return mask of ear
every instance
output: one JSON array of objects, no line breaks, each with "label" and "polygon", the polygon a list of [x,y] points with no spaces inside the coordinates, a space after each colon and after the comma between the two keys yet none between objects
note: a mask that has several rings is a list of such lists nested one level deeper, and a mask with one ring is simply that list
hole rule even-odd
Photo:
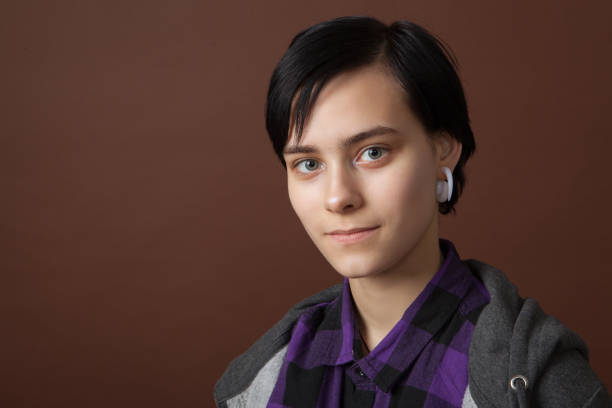
[{"label": "ear", "polygon": [[[436,158],[438,161],[438,168],[447,167],[453,171],[457,164],[461,155],[462,149],[462,143],[444,131],[439,133],[435,140],[436,152]],[[439,174],[443,175],[443,171],[439,170]]]}]

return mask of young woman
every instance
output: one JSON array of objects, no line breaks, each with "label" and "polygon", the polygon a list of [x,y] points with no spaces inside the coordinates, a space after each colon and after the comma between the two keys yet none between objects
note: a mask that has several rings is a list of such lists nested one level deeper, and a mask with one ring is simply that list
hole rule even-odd
[{"label": "young woman", "polygon": [[529,407],[612,407],[610,396],[589,365],[587,347],[578,335],[540,309],[536,301],[519,297],[517,289],[498,268],[473,259],[462,261],[452,241],[438,237],[439,215],[453,211],[466,180],[462,169],[475,149],[465,98],[450,52],[424,28],[405,20],[388,26],[370,17],[343,17],[317,24],[297,34],[272,75],[267,102],[266,125],[275,151],[286,170],[290,202],[309,236],[344,281],[298,303],[243,354],[234,359],[216,385],[214,395],[218,407]]}]

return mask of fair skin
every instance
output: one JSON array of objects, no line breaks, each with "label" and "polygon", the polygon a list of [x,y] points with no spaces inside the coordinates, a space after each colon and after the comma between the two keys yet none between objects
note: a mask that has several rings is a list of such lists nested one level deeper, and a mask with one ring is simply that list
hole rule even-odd
[{"label": "fair skin", "polygon": [[[377,64],[337,75],[325,84],[311,112],[298,146],[310,145],[316,148],[317,152],[286,153],[288,192],[293,209],[316,246],[338,273],[348,278],[357,313],[357,323],[369,349],[373,349],[389,332],[439,269],[443,260],[438,240],[438,204],[435,193],[436,181],[446,179],[441,167],[455,168],[461,153],[461,144],[445,133],[428,135],[420,122],[407,105],[405,92],[395,78]],[[365,239],[350,244],[337,242],[328,233],[334,230],[379,226]],[[344,147],[341,142],[349,137],[379,126],[393,129]],[[284,151],[296,146],[294,127]]]}]

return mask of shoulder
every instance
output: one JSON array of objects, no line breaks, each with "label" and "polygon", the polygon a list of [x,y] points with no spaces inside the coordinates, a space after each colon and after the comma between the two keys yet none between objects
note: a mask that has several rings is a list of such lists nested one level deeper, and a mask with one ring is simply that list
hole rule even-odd
[{"label": "shoulder", "polygon": [[465,261],[489,292],[492,301],[483,309],[476,325],[470,346],[469,363],[470,390],[478,406],[505,406],[505,402],[518,398],[517,391],[510,386],[510,380],[519,374],[527,380],[527,396],[541,407],[566,406],[593,406],[612,407],[605,388],[590,366],[587,346],[581,337],[553,316],[545,313],[535,299],[520,297],[517,288],[501,270],[478,260],[470,259]]},{"label": "shoulder", "polygon": [[239,394],[245,392],[258,375],[266,370],[267,376],[275,373],[267,373],[271,366],[277,366],[277,364],[267,364],[274,361],[280,355],[290,339],[292,330],[299,318],[304,315],[314,324],[322,319],[324,312],[327,308],[317,307],[331,302],[338,297],[342,289],[342,283],[338,283],[305,298],[296,303],[285,313],[283,317],[270,328],[245,351],[230,362],[220,379],[216,383],[214,389],[214,396],[219,407],[221,401],[225,401]]}]

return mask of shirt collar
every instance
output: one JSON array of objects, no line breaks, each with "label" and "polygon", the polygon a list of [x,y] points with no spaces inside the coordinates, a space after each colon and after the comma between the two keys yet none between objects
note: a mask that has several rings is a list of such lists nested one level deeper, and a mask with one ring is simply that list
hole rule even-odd
[{"label": "shirt collar", "polygon": [[[355,311],[348,278],[344,279],[342,291],[325,316],[322,322],[323,327],[342,327],[336,333],[342,339],[327,337],[315,337],[314,342],[326,340],[327,345],[319,344],[321,348],[329,351],[320,355],[319,364],[340,365],[356,361],[364,373],[375,382],[381,390],[388,392],[416,359],[423,348],[455,312],[468,290],[472,282],[472,275],[469,267],[462,262],[452,242],[439,237],[439,244],[445,259],[440,268],[423,290],[406,310],[400,320],[377,346],[365,357],[361,357],[361,342],[355,320]],[[391,369],[386,363],[396,349],[402,350],[401,367],[395,361],[394,365],[396,369]]]}]

